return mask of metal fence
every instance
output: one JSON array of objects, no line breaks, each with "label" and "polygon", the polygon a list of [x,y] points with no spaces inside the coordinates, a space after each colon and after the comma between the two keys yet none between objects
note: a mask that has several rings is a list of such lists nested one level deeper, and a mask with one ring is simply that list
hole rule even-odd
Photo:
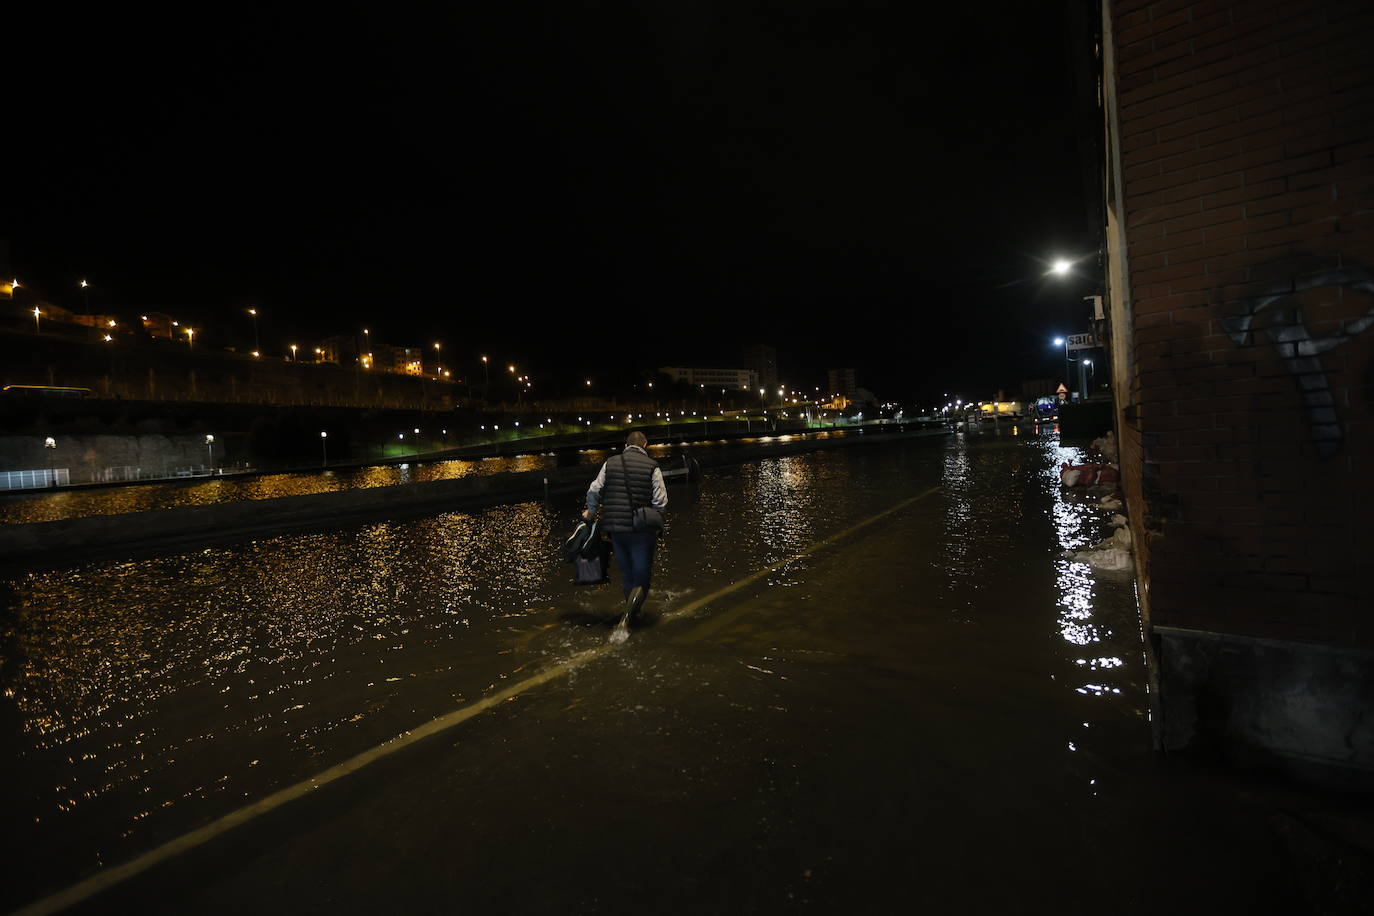
[{"label": "metal fence", "polygon": [[0,490],[36,489],[57,486],[66,486],[70,484],[70,477],[68,469],[52,469],[32,470],[0,471]]}]

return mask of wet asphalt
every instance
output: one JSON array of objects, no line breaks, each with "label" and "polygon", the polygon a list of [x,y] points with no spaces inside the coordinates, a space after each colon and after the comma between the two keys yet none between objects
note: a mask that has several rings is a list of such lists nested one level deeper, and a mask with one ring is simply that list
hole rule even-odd
[{"label": "wet asphalt", "polygon": [[1061,554],[1109,534],[1108,511],[1057,486],[1058,463],[1083,454],[1050,431],[1002,430],[840,448],[710,472],[696,489],[675,486],[646,624],[624,646],[605,651],[619,590],[577,588],[553,555],[577,506],[527,504],[236,545],[150,560],[31,575],[4,583],[4,776],[17,846],[3,900],[9,909],[70,886],[436,718],[513,687],[511,698],[188,850],[75,907],[75,912],[623,912],[643,907],[658,912],[1293,912],[1294,890],[1264,815],[1199,774],[1169,764],[1151,750],[1148,697],[1133,580],[1123,573],[1099,573]]}]

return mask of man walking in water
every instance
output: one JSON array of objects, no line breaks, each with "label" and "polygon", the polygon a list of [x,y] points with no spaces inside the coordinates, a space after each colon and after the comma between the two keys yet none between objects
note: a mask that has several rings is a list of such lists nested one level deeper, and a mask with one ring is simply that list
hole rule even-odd
[{"label": "man walking in water", "polygon": [[610,534],[613,549],[622,571],[622,588],[625,598],[625,613],[632,619],[637,618],[648,591],[658,532],[652,530],[636,531],[633,522],[635,508],[650,506],[661,511],[667,507],[667,493],[662,474],[657,464],[646,452],[647,439],[643,433],[635,431],[628,435],[623,453],[606,460],[587,492],[584,518],[590,520],[601,505],[603,530]]}]

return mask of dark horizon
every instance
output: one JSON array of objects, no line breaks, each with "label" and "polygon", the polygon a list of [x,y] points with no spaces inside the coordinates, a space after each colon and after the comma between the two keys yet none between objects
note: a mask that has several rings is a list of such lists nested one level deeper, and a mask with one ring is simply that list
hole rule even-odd
[{"label": "dark horizon", "polygon": [[[1081,90],[1071,54],[1086,54],[1073,4],[1030,9],[1010,4],[995,17],[966,9],[842,8],[813,3],[780,11],[724,4],[712,9],[555,8],[378,17],[359,4],[317,18],[302,12],[243,14],[166,42],[154,16],[110,11],[71,25],[32,11],[16,50],[16,72],[44,73],[36,91],[17,98],[11,215],[5,228],[17,277],[61,306],[84,309],[78,280],[91,279],[91,311],[167,311],[204,328],[207,346],[252,340],[246,307],[259,307],[263,348],[371,327],[382,341],[444,345],[447,353],[520,360],[538,373],[569,376],[601,367],[730,364],[743,344],[775,345],[785,376],[855,366],[861,385],[886,398],[924,398],[951,388],[979,398],[1062,367],[1049,338],[1087,329],[1082,296],[1095,291],[1096,252]],[[1055,255],[1087,257],[1075,282],[1045,279],[1045,261]]]}]

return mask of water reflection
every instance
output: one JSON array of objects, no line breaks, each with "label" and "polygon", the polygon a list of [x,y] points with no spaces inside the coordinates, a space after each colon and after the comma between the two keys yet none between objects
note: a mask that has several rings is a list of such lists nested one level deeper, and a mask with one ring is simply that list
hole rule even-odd
[{"label": "water reflection", "polygon": [[442,461],[332,470],[324,473],[294,473],[239,477],[217,477],[188,482],[175,482],[62,491],[54,493],[36,492],[0,497],[0,524],[20,524],[94,515],[118,514],[244,500],[255,500],[452,479],[498,473],[544,469],[557,465],[555,456],[534,454],[492,459]]},{"label": "water reflection", "polygon": [[[119,837],[137,836],[166,809],[188,805],[198,810],[216,796],[256,794],[326,755],[368,746],[380,736],[368,723],[398,701],[407,711],[446,708],[461,691],[443,687],[458,668],[489,669],[488,683],[506,676],[490,641],[522,626],[562,583],[551,582],[546,544],[551,522],[544,506],[528,504],[471,516],[454,514],[405,525],[376,524],[355,531],[274,539],[176,557],[31,575],[14,584],[16,613],[5,621],[4,700],[14,710],[20,741],[10,742],[21,791],[36,802],[30,815],[42,835],[117,823]],[[107,799],[145,798],[138,810],[115,815]],[[406,683],[423,682],[432,693],[422,702],[400,693]],[[246,761],[272,761],[271,776]],[[463,647],[476,639],[483,647],[465,654]]]}]

